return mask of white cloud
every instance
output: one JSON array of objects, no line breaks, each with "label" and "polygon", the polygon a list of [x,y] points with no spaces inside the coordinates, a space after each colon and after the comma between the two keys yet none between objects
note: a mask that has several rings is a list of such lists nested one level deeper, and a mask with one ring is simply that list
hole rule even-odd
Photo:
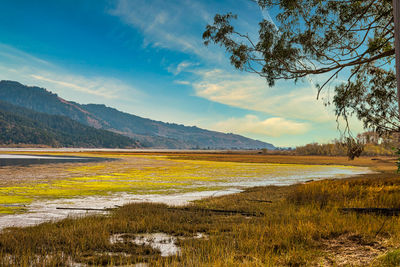
[{"label": "white cloud", "polygon": [[269,88],[264,80],[256,75],[239,73],[233,74],[227,72],[219,69],[204,71],[196,71],[199,80],[192,84],[195,90],[197,96],[216,102],[244,109],[263,112],[274,116],[292,119],[299,119],[316,122],[321,122],[334,121],[335,117],[332,111],[325,107],[323,101],[316,101],[316,88],[307,82],[299,86],[287,83],[278,83],[274,88]]},{"label": "white cloud", "polygon": [[187,70],[192,67],[197,66],[200,64],[198,63],[194,63],[187,61],[183,61],[176,66],[174,65],[170,65],[167,70],[168,70],[168,72],[175,74],[173,75],[177,75],[179,74],[183,71]]},{"label": "white cloud", "polygon": [[[239,14],[239,20],[234,22],[239,32],[244,32],[257,39],[257,22],[263,17],[268,20],[272,20],[267,10],[259,10],[256,5],[252,4],[248,7],[237,1],[231,1],[226,8],[213,4],[187,0],[172,1],[154,0],[137,0],[133,1],[125,0],[118,0],[109,14],[117,17],[124,23],[142,32],[147,45],[163,48],[188,54],[190,57],[178,64],[169,66],[168,71],[176,76],[184,74],[184,80],[176,79],[173,83],[186,85],[190,82],[196,96],[218,103],[251,111],[261,112],[267,115],[293,121],[298,120],[307,121],[314,126],[329,125],[332,129],[336,126],[334,113],[331,106],[325,108],[324,101],[316,101],[317,91],[312,82],[308,81],[295,85],[292,81],[278,82],[274,88],[269,88],[265,80],[253,74],[243,73],[233,70],[223,49],[216,46],[205,47],[201,38],[201,34],[206,24],[212,22],[213,14],[233,11]],[[193,57],[202,64],[192,65]],[[208,66],[208,70],[199,66]],[[324,78],[319,77],[315,80]]]},{"label": "white cloud", "polygon": [[182,85],[190,85],[192,84],[188,81],[180,80],[175,80],[174,83]]},{"label": "white cloud", "polygon": [[260,120],[257,116],[251,115],[247,115],[242,118],[231,118],[227,120],[216,123],[214,127],[217,130],[226,132],[230,132],[230,131],[241,134],[259,134],[274,137],[279,137],[283,135],[300,135],[306,133],[310,129],[310,125],[306,123],[292,121],[277,117],[269,118],[264,120]]}]

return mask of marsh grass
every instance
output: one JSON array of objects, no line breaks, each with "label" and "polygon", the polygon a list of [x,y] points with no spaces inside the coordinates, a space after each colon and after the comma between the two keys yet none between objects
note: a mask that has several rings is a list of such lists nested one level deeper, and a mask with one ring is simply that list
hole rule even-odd
[{"label": "marsh grass", "polygon": [[384,174],[378,173],[373,174],[367,174],[357,178],[352,178],[341,180],[327,180],[319,181],[299,186],[288,195],[288,200],[294,203],[309,204],[321,207],[333,208],[342,207],[359,207],[364,208],[368,207],[385,208],[396,208],[400,207],[400,182],[399,175],[395,173],[388,173]]},{"label": "marsh grass", "polygon": [[[0,234],[0,258],[4,265],[26,266],[31,265],[56,265],[69,262],[108,266],[147,262],[152,265],[201,266],[290,266],[317,265],[321,258],[331,257],[324,247],[324,242],[344,235],[357,236],[360,243],[368,245],[378,238],[386,240],[386,247],[399,247],[400,221],[397,217],[387,218],[371,215],[343,214],[336,209],[344,203],[344,198],[360,201],[370,196],[359,192],[370,192],[369,187],[375,188],[377,183],[370,177],[368,181],[361,179],[358,184],[357,179],[352,180],[353,185],[360,185],[356,194],[352,191],[328,201],[327,205],[321,205],[320,197],[313,192],[321,186],[321,182],[317,182],[285,187],[263,187],[250,189],[242,193],[198,201],[185,209],[176,208],[171,209],[161,204],[130,204],[114,211],[108,216],[90,216],[77,219],[67,219],[54,223],[46,223],[33,227],[7,229]],[[159,252],[148,246],[139,246],[128,242],[112,244],[109,238],[114,234],[122,233],[127,234],[156,233],[165,233],[175,236],[193,237],[198,233],[205,233],[207,238],[201,239],[187,238],[178,240],[178,244],[181,248],[182,256],[161,257]],[[264,216],[258,217],[248,217],[236,214],[218,214],[205,210],[208,209],[231,209],[263,212]],[[388,266],[395,266],[399,253],[395,250],[375,261],[376,265],[384,263]],[[336,186],[327,186],[327,193],[331,189],[338,190],[338,181],[331,181]],[[250,201],[252,200],[271,200],[272,203]],[[340,181],[346,188],[348,182]],[[393,182],[397,182],[395,177],[389,178]],[[385,221],[384,229],[380,228]],[[383,201],[381,207],[387,202]]]},{"label": "marsh grass", "polygon": [[[348,242],[349,246],[371,250],[376,248],[380,255],[372,254],[364,258],[362,262],[347,261],[347,265],[362,264],[381,266],[399,266],[400,230],[400,217],[385,217],[369,214],[341,213],[338,208],[347,207],[382,207],[387,208],[400,206],[400,177],[388,168],[387,161],[380,162],[363,159],[363,163],[386,172],[364,175],[352,179],[319,181],[283,187],[273,186],[250,188],[241,193],[197,201],[187,207],[170,209],[167,205],[139,203],[126,205],[113,211],[108,215],[95,215],[79,218],[69,218],[55,223],[44,223],[34,227],[18,228],[9,228],[0,233],[0,266],[58,266],[78,264],[87,264],[97,266],[127,265],[137,263],[147,263],[151,266],[316,266],[334,265],[339,262],[340,248],[326,245],[338,240]],[[181,249],[181,256],[161,257],[159,252],[148,246],[139,246],[131,242],[111,243],[109,238],[115,234],[138,235],[145,233],[165,233],[173,236],[186,238],[178,239],[177,244]],[[238,214],[214,213],[210,209],[243,211],[264,214],[261,216],[245,216]],[[198,233],[204,233],[207,238],[192,238]],[[337,164],[338,159],[331,157],[331,161]],[[227,157],[221,155],[222,161],[228,161]]]},{"label": "marsh grass", "polygon": [[388,252],[386,255],[385,255],[378,259],[377,263],[378,263],[382,266],[399,266],[400,264],[400,251],[399,249]]}]

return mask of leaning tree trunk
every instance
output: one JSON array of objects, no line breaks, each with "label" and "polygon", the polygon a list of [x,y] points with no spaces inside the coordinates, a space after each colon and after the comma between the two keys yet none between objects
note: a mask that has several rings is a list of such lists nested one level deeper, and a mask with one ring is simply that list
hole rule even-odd
[{"label": "leaning tree trunk", "polygon": [[[400,115],[400,0],[393,0],[393,9],[394,23],[395,35],[394,33],[395,39],[395,53],[396,71],[397,91],[397,97],[398,107],[399,117]],[[398,135],[398,146],[400,146],[400,134],[399,129],[397,133]],[[400,150],[400,147],[397,148]]]}]

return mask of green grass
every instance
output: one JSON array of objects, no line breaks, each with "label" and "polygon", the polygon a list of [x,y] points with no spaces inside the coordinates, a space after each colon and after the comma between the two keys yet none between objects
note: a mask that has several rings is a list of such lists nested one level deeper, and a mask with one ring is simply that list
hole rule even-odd
[{"label": "green grass", "polygon": [[381,266],[400,266],[400,249],[398,249],[389,252],[378,260],[379,264],[381,264]]}]

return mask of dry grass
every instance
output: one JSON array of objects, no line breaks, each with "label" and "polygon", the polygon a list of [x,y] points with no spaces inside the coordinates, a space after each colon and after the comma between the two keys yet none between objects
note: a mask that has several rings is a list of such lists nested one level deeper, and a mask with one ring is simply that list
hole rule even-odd
[{"label": "dry grass", "polygon": [[218,161],[227,162],[241,162],[264,163],[291,164],[309,164],[313,165],[317,164],[328,165],[362,166],[377,168],[380,170],[394,170],[396,158],[392,157],[361,157],[354,160],[349,160],[348,157],[339,156],[335,157],[327,156],[307,156],[285,155],[274,155],[252,154],[218,154],[196,153],[191,154],[185,153],[187,154],[169,154],[169,157],[175,159],[200,160]]},{"label": "dry grass", "polygon": [[[156,204],[130,204],[114,211],[108,216],[92,216],[76,219],[68,219],[55,223],[46,223],[34,227],[9,229],[0,233],[0,265],[29,266],[53,266],[77,263],[97,265],[121,265],[146,262],[152,265],[191,266],[293,266],[359,265],[395,266],[400,264],[400,219],[396,217],[386,217],[364,214],[343,214],[338,209],[342,207],[400,207],[400,176],[394,173],[394,166],[391,159],[371,160],[371,158],[363,158],[351,163],[363,166],[369,166],[380,172],[350,179],[322,181],[283,187],[274,186],[251,188],[242,193],[198,201],[187,208],[170,209],[166,205]],[[110,236],[119,233],[134,234],[162,232],[176,236],[193,237],[198,231],[207,235],[205,239],[180,238],[178,244],[182,250],[181,256],[161,257],[159,252],[147,246],[139,246],[132,243],[110,243]],[[248,155],[205,155],[173,155],[172,158],[211,160],[231,162],[315,163],[344,164],[345,160],[341,158],[315,157],[291,157]],[[252,212],[264,215],[248,217],[238,214],[214,213],[206,209],[223,209]]]}]

